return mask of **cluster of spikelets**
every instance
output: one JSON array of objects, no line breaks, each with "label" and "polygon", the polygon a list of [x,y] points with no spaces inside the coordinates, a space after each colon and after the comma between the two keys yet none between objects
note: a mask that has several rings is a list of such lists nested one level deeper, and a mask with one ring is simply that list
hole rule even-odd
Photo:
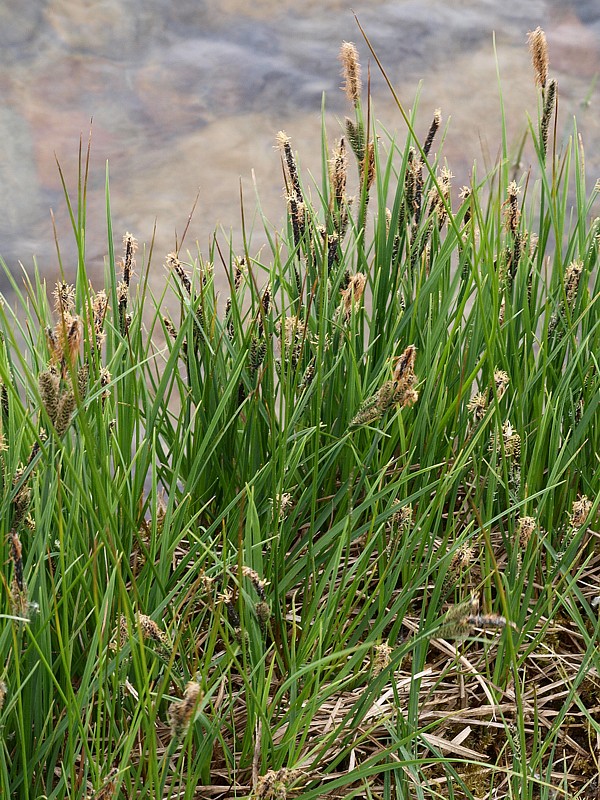
[{"label": "cluster of spikelets", "polygon": [[392,379],[387,381],[370,397],[365,401],[352,421],[352,425],[359,426],[368,424],[380,418],[390,409],[394,407],[404,408],[413,405],[418,399],[418,394],[414,387],[417,380],[414,371],[414,367],[416,355],[416,349],[414,345],[409,345],[397,360]]},{"label": "cluster of spikelets", "polygon": [[548,79],[549,59],[547,41],[544,31],[539,27],[528,34],[528,39],[536,85],[540,88],[542,111],[540,121],[540,143],[543,156],[546,156],[550,123],[557,95],[557,83],[555,79]]},{"label": "cluster of spikelets", "polygon": [[[149,615],[136,611],[130,624],[125,614],[118,615],[114,632],[109,645],[109,650],[114,653],[119,653],[135,641],[145,644],[153,644],[158,652],[167,657],[173,657],[173,646],[169,636]],[[167,715],[173,739],[179,741],[185,737],[203,694],[200,684],[196,681],[189,681],[186,686],[181,700],[171,703]],[[242,576],[247,579],[254,588],[259,598],[254,607],[255,613],[263,631],[272,615],[266,593],[267,582],[252,568],[245,566],[242,569]],[[233,630],[234,636],[240,640],[245,637],[236,605],[236,596],[234,590],[226,588],[217,596],[218,605],[224,613],[224,617]],[[213,598],[215,580],[202,573],[201,580],[207,593]]]},{"label": "cluster of spikelets", "polygon": [[285,800],[288,796],[288,791],[301,774],[301,770],[297,769],[280,768],[276,770],[269,770],[263,775],[258,777],[255,783],[254,791],[251,796],[252,800]]},{"label": "cluster of spikelets", "polygon": [[[23,550],[19,532],[22,525],[31,527],[33,523],[27,515],[31,497],[30,480],[40,448],[51,432],[58,438],[64,437],[71,425],[76,408],[86,398],[90,373],[90,358],[98,374],[102,403],[108,398],[111,377],[109,371],[101,365],[102,349],[105,338],[104,325],[108,304],[107,294],[102,290],[93,295],[89,309],[87,329],[75,307],[76,294],[74,286],[60,280],[53,291],[56,321],[54,326],[48,326],[45,331],[49,357],[47,365],[38,375],[38,388],[41,405],[39,434],[31,449],[27,462],[14,472],[11,529],[9,534],[10,552],[13,569],[10,594],[12,612],[16,617],[26,620],[37,606],[29,599],[23,566]],[[136,240],[128,232],[124,237],[123,277],[118,289],[119,307],[124,332],[128,324],[127,305],[130,279],[135,263]],[[8,397],[3,385],[0,397],[3,412],[7,411]],[[87,342],[82,360],[82,344],[85,338]],[[0,440],[5,448],[6,444],[3,432]]]},{"label": "cluster of spikelets", "polygon": [[[291,262],[297,297],[294,313],[282,318],[274,328],[281,340],[282,354],[294,368],[303,362],[306,347],[311,345],[304,295],[311,291],[300,268],[303,259],[308,263],[320,246],[325,254],[329,275],[333,273],[356,199],[347,196],[348,157],[346,139],[357,160],[361,207],[364,214],[375,175],[376,142],[370,141],[361,106],[361,70],[355,45],[345,41],[340,52],[345,91],[354,108],[355,118],[345,120],[345,136],[334,147],[330,163],[330,225],[315,228],[311,207],[304,196],[290,138],[282,131],[276,136],[284,168],[287,205],[296,257]],[[39,378],[40,398],[57,436],[65,435],[79,401],[86,396],[89,365],[77,366],[81,340],[85,333],[83,323],[75,313],[73,287],[59,283],[55,293],[57,324],[46,332],[51,362]],[[452,173],[443,166],[432,189],[424,198],[423,169],[441,123],[441,110],[436,110],[422,149],[409,149],[397,231],[407,230],[410,250],[409,267],[427,251],[436,224],[439,230],[448,220]],[[391,378],[366,399],[350,424],[361,427],[381,419],[388,411],[410,407],[419,400],[415,373],[416,347],[410,344],[396,361]],[[505,205],[506,247],[498,265],[502,292],[510,292],[522,256],[536,245],[522,229],[519,188],[514,180],[508,186]],[[501,616],[481,614],[474,594],[470,599],[450,606],[430,635],[460,641],[479,628],[516,627]],[[545,155],[550,121],[556,98],[556,81],[548,81],[547,48],[544,33],[539,29],[528,35],[535,71],[542,98],[541,141]],[[136,637],[167,651],[171,646],[169,637],[150,616],[137,612],[131,622],[120,614],[109,649],[118,653]],[[199,680],[187,682],[180,698],[169,705],[167,716],[174,742],[184,739],[198,713],[204,694]],[[507,419],[498,432],[490,434],[490,452],[507,461],[510,486],[515,505],[519,497],[521,437]],[[262,290],[252,322],[255,332],[249,339],[247,372],[257,380],[267,352],[267,321],[272,307],[271,286]],[[182,358],[197,356],[205,321],[202,303],[196,303],[195,289],[176,252],[166,258],[168,269],[176,276],[182,295],[195,309],[194,336],[181,344]],[[283,767],[255,777],[252,795],[256,800],[284,800],[301,772]],[[468,403],[473,432],[486,418],[491,406],[502,400],[510,381],[506,372],[496,369],[490,386],[474,395]],[[117,287],[118,317],[121,335],[126,335],[132,320],[128,312],[129,286],[137,243],[128,233],[124,239],[123,276]],[[360,308],[367,284],[366,274],[346,274],[339,289],[339,318],[347,325]],[[547,330],[551,336],[574,308],[583,263],[575,260],[566,270],[563,299]],[[15,608],[25,614],[28,608],[26,586],[23,579],[22,547],[15,529],[11,534],[11,556],[14,566]],[[415,521],[412,506],[395,501],[397,506],[388,523],[388,555]],[[99,360],[107,301],[102,291],[94,296],[88,334]],[[226,587],[218,595],[218,604],[237,638],[243,636],[237,602],[239,590]],[[259,599],[254,609],[261,626],[266,626],[271,615],[266,595],[266,582],[250,567],[242,567],[242,575],[250,581]],[[14,478],[13,523],[23,523],[31,494],[22,472]],[[470,568],[477,552],[468,542],[455,549],[448,573],[455,578]],[[586,524],[593,504],[585,496],[574,502],[568,528],[571,538]],[[373,646],[371,661],[372,675],[379,675],[391,665],[393,650],[386,640]],[[517,533],[521,546],[526,549],[538,528],[533,516],[517,516]],[[273,518],[283,520],[294,500],[286,491],[272,499]],[[92,798],[105,800],[116,793],[115,769]],[[234,263],[233,291],[238,292],[245,278],[246,266],[243,258]],[[238,334],[229,297],[225,311],[226,331],[231,342]],[[299,389],[309,383],[315,359],[308,361]],[[175,340],[179,333],[170,319],[164,317],[165,331]],[[203,266],[201,280],[205,286],[212,265]],[[395,259],[399,259],[400,233],[394,239]],[[240,383],[239,399],[242,403],[248,390]],[[472,189],[464,186],[460,197],[467,200]],[[204,576],[205,589],[212,589],[213,580]],[[108,385],[111,377],[103,370],[102,385]],[[4,699],[5,687],[0,682],[0,709]],[[499,311],[504,322],[504,297]],[[470,222],[468,209],[462,222]]]},{"label": "cluster of spikelets", "polygon": [[473,594],[468,600],[451,606],[440,620],[434,634],[438,638],[456,640],[462,640],[471,635],[476,628],[503,628],[508,625],[516,631],[517,627],[514,622],[509,621],[503,616],[479,613],[479,598]]}]

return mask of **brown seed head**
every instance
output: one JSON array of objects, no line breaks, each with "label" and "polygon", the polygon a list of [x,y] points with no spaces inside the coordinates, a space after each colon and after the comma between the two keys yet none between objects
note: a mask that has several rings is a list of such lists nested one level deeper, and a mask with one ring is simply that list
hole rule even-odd
[{"label": "brown seed head", "polygon": [[504,450],[507,457],[513,459],[518,460],[520,456],[521,444],[521,437],[513,428],[509,420],[507,420],[503,425],[502,434],[504,442]]},{"label": "brown seed head", "polygon": [[373,669],[373,676],[377,676],[390,664],[391,660],[392,647],[386,641],[374,646]]},{"label": "brown seed head", "polygon": [[397,361],[394,371],[394,380],[397,382],[406,381],[411,383],[414,378],[414,368],[417,351],[415,345],[409,345],[403,352]]},{"label": "brown seed head", "polygon": [[42,372],[38,377],[38,384],[42,403],[51,421],[55,423],[58,408],[59,392],[59,387],[60,379],[57,373],[53,369]]},{"label": "brown seed head", "polygon": [[283,131],[279,131],[276,137],[277,145],[282,153],[288,180],[288,192],[297,203],[303,203],[303,198],[295,157],[291,147],[291,138]]},{"label": "brown seed head", "polygon": [[57,434],[60,437],[65,433],[69,425],[73,413],[76,407],[76,399],[72,390],[68,390],[63,393],[60,398],[58,404],[56,416],[55,426]]},{"label": "brown seed head", "polygon": [[254,790],[251,796],[252,800],[286,800],[289,786],[296,778],[298,771],[284,768],[276,770],[269,770],[262,776],[258,777]]},{"label": "brown seed head", "polygon": [[342,137],[337,147],[334,148],[332,158],[329,165],[329,169],[331,192],[331,208],[340,207],[345,199],[346,194],[347,172],[348,164],[346,148],[344,138]]},{"label": "brown seed head", "polygon": [[103,338],[103,327],[108,305],[108,299],[105,290],[101,290],[95,294],[92,304],[92,312],[94,328],[97,339]]},{"label": "brown seed head", "polygon": [[280,494],[276,494],[274,498],[271,501],[272,507],[274,512],[277,512],[279,521],[284,520],[293,504],[293,499],[291,493],[287,492],[284,492]]},{"label": "brown seed head", "polygon": [[243,565],[242,570],[242,574],[249,579],[254,586],[260,598],[263,600],[265,599],[265,587],[269,584],[263,579],[261,579],[257,572],[249,567]]},{"label": "brown seed head", "polygon": [[357,273],[351,276],[347,287],[341,291],[345,318],[347,319],[350,317],[353,307],[358,306],[363,295],[366,284],[366,276],[362,273]]},{"label": "brown seed head", "polygon": [[183,738],[187,732],[194,713],[198,703],[202,696],[200,684],[194,681],[190,681],[186,686],[182,700],[172,703],[168,712],[168,717],[173,738],[179,740]]},{"label": "brown seed head", "polygon": [[429,153],[436,134],[438,130],[441,123],[441,109],[437,108],[434,113],[433,119],[424,144],[423,149],[425,156],[427,157]]},{"label": "brown seed head", "polygon": [[255,606],[255,611],[260,624],[265,627],[271,616],[271,610],[269,605],[265,600],[257,602]]},{"label": "brown seed head", "polygon": [[497,369],[494,372],[494,381],[496,389],[497,396],[499,401],[503,397],[510,382],[510,379],[507,372],[503,370]]},{"label": "brown seed head", "polygon": [[357,49],[354,43],[345,41],[341,45],[339,56],[342,66],[341,74],[344,79],[343,89],[347,97],[355,106],[360,102],[361,84],[361,68]]},{"label": "brown seed head", "polygon": [[488,405],[488,396],[487,392],[478,392],[472,397],[467,406],[467,409],[472,413],[475,422],[479,422],[484,418]]},{"label": "brown seed head", "polygon": [[144,639],[149,639],[165,645],[168,644],[168,637],[166,633],[162,631],[158,624],[147,615],[138,612],[137,616],[137,620]]},{"label": "brown seed head", "polygon": [[549,59],[547,41],[544,31],[538,26],[534,31],[528,32],[527,37],[533,65],[536,85],[543,89],[546,87],[548,72]]},{"label": "brown seed head", "polygon": [[[368,193],[374,181],[376,164],[375,159],[375,145],[373,141],[370,141],[367,148],[367,153],[366,157],[367,161],[365,166],[366,170],[366,187]],[[361,190],[365,180],[365,174],[363,170],[361,177]]]},{"label": "brown seed head", "polygon": [[31,608],[28,597],[27,586],[24,582],[20,587],[15,575],[13,577],[10,586],[10,608],[13,615],[22,619],[27,619]]},{"label": "brown seed head", "polygon": [[583,268],[583,262],[579,260],[571,262],[566,270],[564,280],[564,286],[567,304],[571,309],[576,298]]},{"label": "brown seed head", "polygon": [[519,542],[522,548],[526,548],[535,530],[537,524],[535,518],[530,516],[524,516],[519,518],[518,525],[518,532]]},{"label": "brown seed head", "polygon": [[394,500],[394,505],[399,507],[392,516],[390,522],[393,529],[399,531],[407,531],[412,527],[414,519],[414,512],[412,504],[402,505],[399,499]]},{"label": "brown seed head", "polygon": [[185,273],[182,265],[176,253],[172,252],[167,255],[166,260],[166,265],[169,270],[176,273],[184,289],[189,297],[191,294],[191,284],[189,278]]},{"label": "brown seed head", "polygon": [[124,251],[124,255],[122,267],[122,275],[123,281],[128,287],[129,285],[132,271],[135,266],[135,260],[134,255],[137,250],[137,241],[131,233],[127,232],[123,237]]},{"label": "brown seed head", "polygon": [[60,316],[69,315],[73,314],[75,301],[75,290],[74,286],[63,281],[61,281],[56,283],[53,295],[55,303],[54,306],[55,312]]},{"label": "brown seed head", "polygon": [[455,574],[459,574],[470,567],[474,560],[475,554],[475,550],[469,543],[465,542],[460,545],[455,551],[451,560],[449,571]]},{"label": "brown seed head", "polygon": [[583,526],[586,522],[593,505],[592,501],[585,495],[581,495],[572,505],[572,514],[569,515],[570,520],[570,524],[573,529],[577,529]]}]

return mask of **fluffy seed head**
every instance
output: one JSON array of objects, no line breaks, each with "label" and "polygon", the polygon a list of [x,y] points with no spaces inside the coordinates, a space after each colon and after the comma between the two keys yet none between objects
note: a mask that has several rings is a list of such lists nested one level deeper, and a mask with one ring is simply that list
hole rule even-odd
[{"label": "fluffy seed head", "polygon": [[186,686],[182,700],[174,702],[170,707],[168,713],[168,717],[173,738],[179,740],[183,738],[187,732],[195,710],[202,695],[200,684],[194,681],[190,681]]},{"label": "fluffy seed head", "polygon": [[518,525],[518,536],[521,547],[526,548],[535,530],[537,524],[535,518],[530,516],[524,516],[519,518]]},{"label": "fluffy seed head", "polygon": [[529,48],[531,54],[535,80],[536,85],[543,89],[546,87],[548,72],[549,59],[547,41],[544,31],[539,26],[533,31],[527,33]]},{"label": "fluffy seed head", "polygon": [[375,645],[374,649],[373,666],[373,675],[377,676],[390,664],[391,660],[392,647],[386,642],[382,642],[381,644]]},{"label": "fluffy seed head", "polygon": [[342,76],[344,80],[343,88],[348,99],[356,106],[360,102],[361,84],[361,68],[357,49],[354,43],[345,41],[341,45],[339,56],[342,66]]},{"label": "fluffy seed head", "polygon": [[571,308],[576,298],[583,268],[583,264],[580,260],[571,262],[565,271],[564,285],[567,303]]},{"label": "fluffy seed head", "polygon": [[494,381],[496,389],[497,396],[499,401],[503,397],[509,384],[510,379],[506,371],[498,369],[494,370]]},{"label": "fluffy seed head", "polygon": [[56,283],[53,295],[55,303],[54,306],[55,312],[61,317],[67,314],[69,315],[73,313],[75,301],[75,290],[74,286],[63,281],[61,281]]},{"label": "fluffy seed head", "polygon": [[585,495],[581,495],[572,505],[572,513],[570,516],[570,524],[573,529],[581,528],[585,523],[593,505],[592,501]]},{"label": "fluffy seed head", "polygon": [[488,405],[488,396],[487,392],[477,392],[470,400],[466,408],[472,413],[475,422],[479,422],[484,418]]},{"label": "fluffy seed head", "polygon": [[366,284],[366,276],[362,273],[357,273],[351,276],[347,287],[341,291],[345,318],[349,318],[353,308],[358,306],[363,295]]}]

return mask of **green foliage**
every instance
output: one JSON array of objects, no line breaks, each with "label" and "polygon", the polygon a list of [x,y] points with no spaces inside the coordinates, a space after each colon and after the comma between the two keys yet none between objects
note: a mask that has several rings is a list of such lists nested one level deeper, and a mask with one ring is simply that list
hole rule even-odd
[{"label": "green foliage", "polygon": [[346,191],[346,151],[338,146],[320,187],[304,187],[288,137],[279,134],[288,192],[288,226],[259,257],[214,248],[208,257],[170,254],[168,284],[155,296],[150,289],[150,258],[145,256],[138,284],[130,283],[135,248],[128,234],[121,264],[115,257],[107,180],[108,254],[104,292],[90,288],[85,265],[85,160],[75,203],[64,189],[80,254],[76,287],[58,286],[53,310],[39,273],[19,284],[9,275],[18,310],[0,309],[2,624],[0,628],[0,794],[8,798],[197,797],[203,786],[221,787],[224,796],[285,797],[356,796],[473,798],[496,789],[499,796],[546,797],[584,786],[594,772],[587,739],[598,731],[597,534],[593,532],[600,486],[598,256],[597,186],[587,192],[576,128],[560,153],[547,154],[531,126],[539,170],[512,182],[508,157],[454,201],[450,173],[421,160],[424,154],[410,119],[403,144],[370,126],[358,102],[346,127],[361,139],[356,201]]}]

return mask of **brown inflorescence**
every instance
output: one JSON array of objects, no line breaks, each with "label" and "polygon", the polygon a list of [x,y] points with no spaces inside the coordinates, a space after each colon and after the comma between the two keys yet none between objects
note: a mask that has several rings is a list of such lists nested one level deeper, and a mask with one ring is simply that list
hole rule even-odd
[{"label": "brown inflorescence", "polygon": [[359,104],[362,86],[361,81],[361,66],[359,60],[357,48],[353,42],[344,41],[341,46],[339,56],[342,66],[342,76],[344,80],[343,88],[348,99],[356,106]]},{"label": "brown inflorescence", "polygon": [[394,406],[398,406],[402,408],[412,406],[418,399],[418,394],[414,388],[417,379],[414,373],[414,366],[416,355],[416,349],[415,345],[409,345],[397,361],[392,380],[383,384],[379,390],[364,402],[350,424],[358,426],[367,424],[379,418],[389,409]]},{"label": "brown inflorescence", "polygon": [[535,82],[543,91],[547,84],[549,60],[547,42],[545,32],[538,26],[534,31],[531,31],[527,34],[534,72]]},{"label": "brown inflorescence", "polygon": [[194,713],[202,694],[200,684],[195,681],[189,681],[186,686],[182,700],[171,704],[168,711],[168,717],[171,728],[171,732],[174,739],[180,740],[184,737],[188,730]]},{"label": "brown inflorescence", "polygon": [[388,667],[391,662],[392,647],[387,642],[383,642],[374,646],[373,661],[373,676],[379,675],[382,671]]}]

